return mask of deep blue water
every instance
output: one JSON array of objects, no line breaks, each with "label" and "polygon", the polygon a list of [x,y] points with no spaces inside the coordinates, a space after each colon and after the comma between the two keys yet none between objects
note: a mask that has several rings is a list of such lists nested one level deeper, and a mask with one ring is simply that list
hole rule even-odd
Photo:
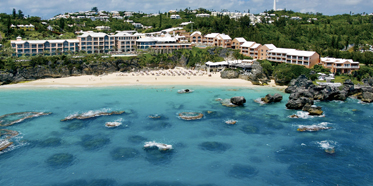
[{"label": "deep blue water", "polygon": [[[33,89],[17,88],[0,88],[0,115],[23,111],[52,112],[51,115],[38,117],[10,126],[0,128],[18,131],[20,135],[10,140],[15,144],[0,154],[0,185],[8,186],[33,185],[196,185],[338,185],[373,185],[373,153],[372,104],[360,104],[358,100],[349,98],[346,102],[316,102],[323,107],[325,117],[291,118],[287,117],[298,112],[293,110],[287,110],[285,106],[289,95],[272,88],[247,88],[187,87],[196,91],[190,94],[176,94],[177,90],[183,88],[167,86],[162,87],[141,86],[137,87],[71,88],[37,88]],[[117,111],[124,110],[125,114],[99,117],[85,120],[59,121],[70,115],[95,111]],[[244,107],[228,108],[215,101],[216,98],[229,98],[234,96],[244,96],[247,101]],[[164,153],[157,151],[144,151],[143,146],[145,141],[155,141],[173,145],[174,150]],[[261,105],[253,101],[268,94],[280,93],[285,96],[281,103]],[[334,129],[315,132],[297,132],[297,125],[317,125],[325,123]],[[177,114],[185,111],[204,112],[205,117],[197,121],[182,121]],[[335,147],[335,154],[327,154],[319,144],[323,141]],[[105,128],[105,122],[121,121],[122,125],[117,128]],[[156,120],[147,118],[153,114],[161,114],[165,119]],[[229,119],[234,119],[238,121],[235,125],[228,125],[223,122]]]}]

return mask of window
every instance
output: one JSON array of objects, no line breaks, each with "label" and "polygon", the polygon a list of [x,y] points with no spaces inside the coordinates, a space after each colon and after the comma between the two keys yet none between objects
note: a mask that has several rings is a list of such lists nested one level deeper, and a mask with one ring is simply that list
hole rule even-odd
[{"label": "window", "polygon": [[52,47],[56,47],[56,44],[54,43],[52,43]]},{"label": "window", "polygon": [[18,48],[22,48],[24,46],[22,44],[18,44],[17,46]]},{"label": "window", "polygon": [[16,48],[16,44],[12,44],[13,49],[15,46]]},{"label": "window", "polygon": [[39,44],[38,47],[38,48],[42,48],[43,46],[43,44]]},{"label": "window", "polygon": [[70,43],[70,46],[74,46],[74,43]]}]

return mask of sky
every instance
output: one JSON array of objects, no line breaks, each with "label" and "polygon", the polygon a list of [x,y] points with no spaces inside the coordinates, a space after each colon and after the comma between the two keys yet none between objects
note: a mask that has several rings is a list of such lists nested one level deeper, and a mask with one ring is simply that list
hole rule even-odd
[{"label": "sky", "polygon": [[[200,8],[201,7],[206,9],[219,11],[223,9],[234,11],[246,12],[250,9],[250,13],[259,13],[264,11],[273,9],[273,0],[0,0],[0,12],[11,14],[14,7],[17,11],[22,10],[25,15],[35,16],[39,16],[44,19],[48,19],[58,14],[69,12],[73,12],[91,10],[92,7],[96,7],[100,10],[111,11],[141,11],[145,13],[157,13],[158,11],[165,12],[171,10],[175,10],[184,9],[188,7],[192,9]],[[291,10],[298,12],[320,12],[326,15],[331,15],[348,13],[351,11],[355,13],[373,13],[373,0],[277,0],[277,8]]]}]

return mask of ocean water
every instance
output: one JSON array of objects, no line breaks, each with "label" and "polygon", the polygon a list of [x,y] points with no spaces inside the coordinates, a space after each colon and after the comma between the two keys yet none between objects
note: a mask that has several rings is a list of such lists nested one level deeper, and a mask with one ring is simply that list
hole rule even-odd
[{"label": "ocean water", "polygon": [[[285,105],[289,95],[274,88],[203,87],[199,86],[188,87],[195,92],[187,94],[178,94],[177,90],[186,87],[161,86],[134,86],[128,87],[71,88],[66,87],[38,88],[0,88],[0,115],[26,111],[41,112],[51,112],[51,115],[37,117],[9,126],[0,128],[18,131],[19,135],[9,140],[15,143],[11,147],[0,153],[0,185],[8,186],[33,185],[119,185],[214,185],[219,186],[238,185],[373,185],[373,139],[372,104],[362,104],[358,100],[350,98],[345,102],[316,102],[324,111],[324,117],[311,117],[301,112],[286,109]],[[127,111],[120,115],[103,116],[84,120],[59,121],[66,117],[78,114],[90,114],[103,111],[123,111]],[[221,105],[216,98],[226,99],[234,96],[244,96],[247,101],[244,107],[229,108]],[[143,146],[148,140],[173,145],[173,150],[166,152],[155,150],[144,150]],[[281,93],[285,98],[279,103],[262,105],[253,101],[268,94]],[[203,112],[204,118],[194,121],[183,121],[177,115],[181,112]],[[332,129],[313,132],[297,132],[299,125],[308,126],[312,125],[333,127]],[[123,124],[116,128],[105,128],[105,122],[119,122]],[[235,125],[228,125],[224,122],[230,119],[238,120]],[[147,116],[156,114],[161,115],[162,119],[151,119]],[[334,148],[335,154],[326,153],[325,149]],[[294,114],[298,114],[301,118],[288,118]],[[8,120],[17,119],[16,115],[8,118]]]}]

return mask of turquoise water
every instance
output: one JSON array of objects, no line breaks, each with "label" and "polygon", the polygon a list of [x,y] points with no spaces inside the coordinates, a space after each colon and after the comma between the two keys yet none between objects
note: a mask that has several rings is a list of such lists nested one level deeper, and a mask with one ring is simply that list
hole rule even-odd
[{"label": "turquoise water", "polygon": [[[358,100],[349,98],[346,102],[319,102],[315,104],[323,107],[326,117],[309,117],[295,119],[287,117],[298,112],[284,108],[289,96],[273,88],[238,88],[188,87],[195,91],[190,94],[176,94],[177,90],[186,87],[159,87],[141,86],[135,87],[71,88],[43,88],[27,89],[5,88],[0,89],[0,115],[23,111],[52,112],[51,115],[38,117],[10,126],[0,128],[19,131],[20,135],[10,140],[15,144],[0,154],[0,185],[161,185],[329,185],[371,185],[373,181],[372,104],[361,104]],[[85,120],[59,121],[67,116],[95,111],[118,111],[125,110],[125,114],[99,117]],[[219,98],[229,98],[235,96],[244,96],[247,101],[245,107],[231,108],[223,107],[214,99]],[[171,152],[146,151],[142,148],[145,141],[153,141],[174,145]],[[257,104],[254,100],[269,93],[281,93],[285,99],[280,103],[265,105]],[[184,121],[178,118],[178,113],[187,111],[203,112],[205,116],[199,121]],[[324,124],[334,129],[315,132],[297,132],[298,125],[315,125]],[[328,144],[335,147],[335,154],[326,153],[321,144]],[[118,121],[123,124],[116,128],[106,128],[104,123]],[[65,158],[50,161],[53,155],[66,153]],[[154,114],[163,115],[164,119],[154,120],[147,117]],[[223,122],[229,119],[237,120],[236,125],[228,125]],[[206,111],[214,111],[209,115]]]}]

